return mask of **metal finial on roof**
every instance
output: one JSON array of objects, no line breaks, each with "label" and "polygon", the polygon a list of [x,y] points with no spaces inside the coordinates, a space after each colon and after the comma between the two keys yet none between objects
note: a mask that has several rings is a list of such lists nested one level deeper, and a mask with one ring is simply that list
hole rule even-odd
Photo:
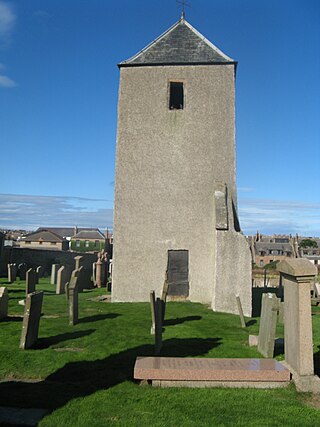
[{"label": "metal finial on roof", "polygon": [[185,19],[185,6],[190,6],[187,2],[186,0],[176,0],[176,4],[177,3],[181,5],[182,12],[181,13],[181,19]]}]

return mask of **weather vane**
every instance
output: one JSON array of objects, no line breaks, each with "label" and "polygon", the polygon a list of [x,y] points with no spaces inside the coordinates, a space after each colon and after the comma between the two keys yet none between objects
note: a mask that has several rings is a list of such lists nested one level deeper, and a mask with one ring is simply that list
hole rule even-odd
[{"label": "weather vane", "polygon": [[181,5],[182,10],[181,17],[183,20],[185,17],[185,6],[191,7],[190,6],[190,4],[185,0],[176,0],[176,3]]}]

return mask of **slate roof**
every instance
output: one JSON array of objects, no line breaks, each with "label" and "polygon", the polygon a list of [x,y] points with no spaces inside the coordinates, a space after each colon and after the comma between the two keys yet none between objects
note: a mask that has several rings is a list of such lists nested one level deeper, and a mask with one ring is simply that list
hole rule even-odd
[{"label": "slate roof", "polygon": [[259,254],[260,251],[267,252],[273,250],[280,250],[284,252],[288,252],[293,253],[293,249],[290,243],[279,243],[259,242],[255,242],[255,254]]},{"label": "slate roof", "polygon": [[90,239],[101,240],[105,240],[105,236],[97,229],[93,230],[84,230],[80,231],[76,234],[72,236],[72,239]]},{"label": "slate roof", "polygon": [[[70,237],[74,236],[75,232],[75,227],[39,227],[37,231],[46,230],[50,231],[57,234],[62,237]],[[96,230],[96,228],[85,228],[77,227],[78,232],[79,231],[88,230]]]},{"label": "slate roof", "polygon": [[236,64],[236,61],[226,55],[221,51],[194,28],[183,18],[181,19],[150,44],[135,55],[129,59],[117,64],[120,68],[126,66],[163,65],[179,65]]},{"label": "slate roof", "polygon": [[43,229],[45,230],[38,230],[34,232],[28,234],[22,237],[21,240],[32,241],[54,242],[61,242],[65,241],[65,239],[59,235],[49,230]]}]

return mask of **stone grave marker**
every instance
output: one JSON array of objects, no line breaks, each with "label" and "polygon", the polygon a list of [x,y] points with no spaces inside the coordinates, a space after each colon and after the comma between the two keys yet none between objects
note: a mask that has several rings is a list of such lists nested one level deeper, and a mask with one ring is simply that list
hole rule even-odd
[{"label": "stone grave marker", "polygon": [[26,274],[26,295],[35,292],[35,289],[37,281],[37,276],[35,271],[32,268],[28,269],[28,270]]},{"label": "stone grave marker", "polygon": [[76,256],[75,258],[74,256],[75,265],[75,269],[77,270],[81,267],[83,258],[83,256]]},{"label": "stone grave marker", "polygon": [[152,381],[152,386],[170,387],[174,386],[185,387],[243,387],[266,388],[284,387],[288,385],[290,380],[290,373],[288,369],[279,362],[273,359],[217,358],[143,357],[137,357],[134,369],[134,379],[145,381]]},{"label": "stone grave marker", "polygon": [[95,268],[95,283],[98,288],[101,288],[102,286],[102,262],[100,258],[98,258],[98,260],[95,264],[94,262]]},{"label": "stone grave marker", "polygon": [[320,285],[319,283],[315,283],[314,286],[315,292],[315,296],[318,298],[320,298]]},{"label": "stone grave marker", "polygon": [[76,277],[72,277],[69,284],[68,288],[69,300],[69,323],[70,325],[74,325],[78,323],[78,278]]},{"label": "stone grave marker", "polygon": [[70,281],[71,272],[69,267],[67,266],[62,266],[58,271],[57,275],[56,294],[62,294],[66,291],[65,290],[66,283]]},{"label": "stone grave marker", "polygon": [[93,262],[92,265],[92,280],[95,286],[97,285],[96,280],[96,262]]},{"label": "stone grave marker", "polygon": [[155,322],[156,322],[155,318],[156,302],[155,296],[155,292],[154,290],[150,292],[150,299],[151,313],[152,319],[151,332],[150,330],[151,335],[155,335]]},{"label": "stone grave marker", "polygon": [[37,340],[38,336],[39,326],[41,313],[43,298],[43,291],[37,291],[27,295],[25,306],[21,337],[20,344],[20,349],[26,349],[30,348],[34,345]]},{"label": "stone grave marker", "polygon": [[285,361],[291,372],[298,391],[320,393],[320,378],[314,374],[313,345],[312,324],[310,295],[311,286],[317,273],[316,267],[308,260],[304,258],[298,258],[296,259],[289,259],[280,261],[277,265],[277,269],[280,273],[283,280],[284,294],[284,323],[285,345]]},{"label": "stone grave marker", "polygon": [[241,325],[242,328],[246,328],[246,323],[245,318],[244,316],[241,302],[240,297],[239,295],[236,295],[237,304],[239,312],[240,319]]},{"label": "stone grave marker", "polygon": [[274,293],[263,293],[262,296],[262,305],[260,323],[258,343],[258,350],[264,357],[273,358],[275,341],[277,318],[279,309],[280,301]]},{"label": "stone grave marker", "polygon": [[38,274],[38,278],[42,278],[44,273],[44,269],[41,265],[37,267],[36,272]]},{"label": "stone grave marker", "polygon": [[53,285],[55,285],[57,281],[57,273],[60,267],[60,264],[52,264],[51,274],[51,278],[50,283]]},{"label": "stone grave marker", "polygon": [[16,264],[8,264],[8,282],[10,283],[14,283],[16,280],[17,272],[17,268]]},{"label": "stone grave marker", "polygon": [[8,315],[8,302],[9,300],[8,291],[6,287],[0,287],[0,320],[7,317]]},{"label": "stone grave marker", "polygon": [[19,273],[20,280],[26,280],[27,264],[25,263],[20,263],[18,267],[18,275]]},{"label": "stone grave marker", "polygon": [[163,302],[160,298],[156,298],[155,305],[155,355],[159,355],[161,351],[162,345],[162,340],[163,316],[162,312],[163,306]]}]

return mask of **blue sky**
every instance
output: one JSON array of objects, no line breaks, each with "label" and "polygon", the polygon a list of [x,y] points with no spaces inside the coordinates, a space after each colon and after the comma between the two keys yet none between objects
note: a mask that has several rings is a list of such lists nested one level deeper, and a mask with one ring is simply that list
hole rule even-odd
[{"label": "blue sky", "polygon": [[[96,226],[102,229],[112,226],[117,104],[119,73],[116,64],[130,57],[149,43],[180,18],[180,10],[175,0],[122,0],[117,2],[109,0],[0,0],[0,142],[1,146],[0,181],[0,228],[19,228],[34,229],[40,226]],[[320,0],[193,0],[186,9],[186,19],[199,31],[225,53],[238,61],[236,92],[237,177],[240,220],[244,233],[297,233],[311,236],[320,235],[320,29]]]}]

